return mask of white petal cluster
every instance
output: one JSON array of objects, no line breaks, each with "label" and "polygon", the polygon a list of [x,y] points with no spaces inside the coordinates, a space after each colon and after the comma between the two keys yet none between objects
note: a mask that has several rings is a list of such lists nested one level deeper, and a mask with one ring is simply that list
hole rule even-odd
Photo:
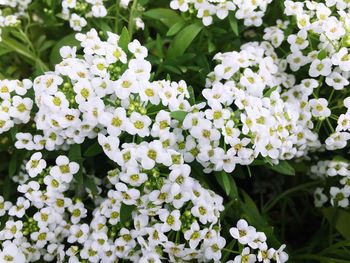
[{"label": "white petal cluster", "polygon": [[[98,199],[88,199],[83,202],[74,195],[73,183],[81,167],[63,155],[57,157],[55,165],[46,168],[46,163],[39,152],[34,154],[26,164],[27,178],[35,178],[39,180],[27,180],[18,186],[18,192],[22,194],[13,205],[0,197],[1,213],[7,213],[9,217],[0,233],[3,248],[0,252],[1,257],[11,256],[19,262],[34,262],[41,258],[46,261],[67,262],[80,262],[84,260],[91,262],[113,262],[119,259],[126,259],[136,262],[147,262],[152,259],[156,262],[163,260],[174,262],[181,260],[189,261],[195,259],[208,262],[213,259],[220,260],[221,250],[226,242],[220,235],[219,215],[224,208],[222,204],[223,199],[213,192],[202,187],[197,180],[190,177],[191,169],[181,158],[181,154],[174,151],[162,152],[159,157],[149,150],[148,157],[156,162],[152,168],[145,168],[141,148],[146,145],[126,144],[120,162],[124,164],[108,173],[108,182],[103,182],[96,177],[84,174],[85,179],[96,180],[99,195]],[[129,213],[130,218],[122,220]]]},{"label": "white petal cluster", "polygon": [[[287,61],[292,71],[298,71],[300,67],[307,66],[309,70],[310,77],[324,77],[327,85],[337,90],[342,89],[349,84],[350,59],[348,57],[348,50],[344,45],[348,45],[349,27],[349,19],[348,14],[344,11],[346,4],[342,5],[343,1],[337,1],[315,2],[307,1],[299,2],[287,0],[285,3],[285,15],[296,17],[297,23],[298,31],[288,36],[287,41],[289,43],[291,52],[287,57]],[[336,7],[336,10],[331,10]]]},{"label": "white petal cluster", "polygon": [[0,134],[8,131],[17,124],[24,124],[29,122],[31,117],[30,115],[33,105],[32,99],[26,96],[28,90],[32,88],[32,81],[26,79],[22,81],[16,80],[0,80]]},{"label": "white petal cluster", "polygon": [[[164,80],[158,81],[151,81],[151,64],[144,59],[149,51],[136,40],[128,44],[127,50],[123,50],[119,45],[119,35],[108,33],[108,41],[102,41],[94,29],[85,34],[77,34],[77,38],[81,43],[84,54],[83,58],[76,55],[76,48],[65,47],[61,49],[62,62],[55,66],[55,72],[47,72],[34,80],[33,88],[35,93],[35,102],[38,110],[33,112],[37,133],[18,133],[16,147],[30,150],[34,149],[39,150],[46,149],[51,151],[60,148],[66,148],[70,144],[80,144],[87,138],[96,138],[98,134],[101,145],[108,141],[113,141],[111,150],[119,146],[119,136],[127,134],[143,138],[151,135],[158,137],[161,133],[163,138],[171,138],[171,144],[175,144],[176,139],[175,135],[169,133],[170,117],[169,111],[187,110],[191,107],[187,99],[189,95],[186,83],[182,80],[178,83]],[[167,111],[159,111],[163,108]],[[115,151],[111,155],[116,155]]]},{"label": "white petal cluster", "polygon": [[345,208],[349,208],[350,188],[350,166],[348,160],[337,160],[336,158],[333,160],[327,160],[318,162],[310,168],[310,176],[315,180],[321,180],[322,186],[316,188],[314,192],[314,203],[316,207],[321,207],[325,206],[329,202],[333,206],[337,206]]},{"label": "white petal cluster", "polygon": [[197,17],[202,19],[203,24],[207,26],[213,23],[213,15],[217,16],[221,20],[226,19],[230,12],[235,12],[235,17],[240,20],[244,20],[244,26],[255,26],[257,27],[262,25],[262,19],[265,13],[268,6],[273,0],[261,0],[257,1],[253,0],[189,0],[173,0],[169,3],[171,8],[183,12],[187,12],[193,10],[195,10]]},{"label": "white petal cluster", "polygon": [[345,148],[347,145],[347,143],[350,138],[350,110],[349,112],[350,104],[350,97],[348,97],[344,99],[343,103],[347,111],[344,113],[340,114],[337,120],[337,125],[335,130],[325,141],[327,151],[328,150],[335,150]]},{"label": "white petal cluster", "polygon": [[62,4],[62,17],[68,20],[71,28],[76,31],[81,31],[87,24],[87,19],[92,17],[96,18],[105,17],[107,14],[107,10],[102,0],[84,0],[80,1],[74,0],[63,0],[61,6]]},{"label": "white petal cluster", "polygon": [[312,103],[309,99],[313,89],[318,85],[314,79],[306,79],[300,85],[295,85],[293,76],[287,74],[281,70],[278,60],[274,60],[275,54],[263,44],[250,43],[243,46],[240,52],[219,53],[215,57],[219,62],[213,72],[209,74],[207,81],[207,88],[201,93],[206,100],[209,109],[191,112],[187,115],[182,126],[187,129],[197,144],[197,148],[195,157],[209,172],[213,170],[220,171],[232,172],[236,164],[249,165],[258,157],[262,157],[276,163],[280,160],[306,156],[310,150],[316,149],[321,146],[317,134],[313,130],[314,126],[312,120]]},{"label": "white petal cluster", "polygon": [[246,220],[240,219],[237,223],[236,227],[230,228],[230,233],[233,238],[238,241],[238,243],[244,246],[240,255],[236,256],[233,260],[227,262],[227,263],[256,262],[262,262],[266,263],[275,262],[283,263],[288,261],[289,257],[287,253],[284,250],[286,246],[282,245],[279,249],[269,248],[267,244],[267,239],[266,234],[262,232],[256,231],[255,227],[249,226]]}]

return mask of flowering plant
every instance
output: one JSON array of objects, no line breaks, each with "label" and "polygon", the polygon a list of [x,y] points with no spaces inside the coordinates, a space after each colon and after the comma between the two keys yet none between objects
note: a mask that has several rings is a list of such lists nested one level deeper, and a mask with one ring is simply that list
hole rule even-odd
[{"label": "flowering plant", "polygon": [[348,93],[350,65],[350,31],[349,2],[342,0],[323,1],[261,0],[175,0],[163,1],[141,0],[34,0],[28,1],[0,0],[0,262],[229,262],[237,263],[264,262],[349,262],[349,229],[350,167],[347,155],[350,136],[350,97]]}]

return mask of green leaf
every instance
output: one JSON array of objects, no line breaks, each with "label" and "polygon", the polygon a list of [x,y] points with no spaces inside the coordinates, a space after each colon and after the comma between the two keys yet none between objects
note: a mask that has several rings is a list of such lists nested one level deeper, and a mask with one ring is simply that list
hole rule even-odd
[{"label": "green leaf", "polygon": [[271,96],[272,92],[273,92],[279,87],[276,86],[274,87],[273,87],[269,89],[265,92],[263,96],[269,98]]},{"label": "green leaf", "polygon": [[[323,214],[330,223],[330,224],[334,224],[333,225],[342,236],[348,240],[350,240],[350,230],[349,226],[350,218],[350,212],[343,209],[340,209],[330,207],[328,208],[323,208],[322,211]],[[336,213],[334,213],[336,209],[337,209]]]},{"label": "green leaf", "polygon": [[164,8],[154,8],[156,9],[151,9],[143,13],[143,16],[147,18],[151,18],[155,20],[159,20],[160,21],[169,28],[181,20],[184,20],[178,14],[177,12],[170,9]]},{"label": "green leaf", "polygon": [[130,36],[127,28],[125,27],[123,27],[118,44],[125,52],[128,50],[128,45],[130,41]]},{"label": "green leaf", "polygon": [[4,55],[12,51],[10,51],[10,50],[5,48],[5,47],[0,46],[0,56]]},{"label": "green leaf", "polygon": [[232,176],[232,174],[229,174],[224,171],[221,172],[216,174],[216,178],[218,182],[224,191],[225,191],[226,195],[230,197],[232,201],[233,200],[238,200],[238,190],[235,182]]},{"label": "green leaf", "polygon": [[171,57],[175,57],[183,55],[186,50],[190,45],[203,28],[203,27],[202,23],[196,23],[188,26],[183,29],[179,32],[175,38],[171,43],[168,50],[168,56]]},{"label": "green leaf", "polygon": [[85,187],[87,187],[92,193],[94,195],[98,194],[98,189],[95,182],[92,178],[88,177],[85,177],[84,179],[84,183]]},{"label": "green leaf", "polygon": [[186,24],[186,22],[182,20],[181,20],[169,28],[168,33],[167,31],[166,36],[168,36],[168,37],[176,35],[181,29],[183,29]]},{"label": "green leaf", "polygon": [[97,142],[94,143],[86,149],[86,150],[83,155],[85,156],[83,157],[93,157],[103,152],[103,150],[99,143]]},{"label": "green leaf", "polygon": [[56,43],[52,49],[50,56],[50,62],[51,66],[53,66],[57,64],[61,61],[61,57],[59,52],[62,47],[65,46],[79,46],[79,42],[80,43],[75,37],[75,33],[71,34],[66,36]]},{"label": "green leaf", "polygon": [[349,160],[348,160],[342,156],[338,155],[337,154],[334,158],[333,156],[333,161],[336,161],[349,163]]},{"label": "green leaf", "polygon": [[190,95],[189,101],[191,105],[194,105],[196,103],[195,98],[194,90],[192,86],[188,86],[189,95]]},{"label": "green leaf", "polygon": [[293,167],[285,160],[281,160],[278,165],[269,166],[270,169],[279,173],[287,175],[293,176],[295,175],[295,171]]},{"label": "green leaf", "polygon": [[132,214],[133,210],[137,207],[134,205],[125,205],[123,202],[120,209],[120,222],[124,227],[132,218]]},{"label": "green leaf", "polygon": [[318,53],[317,57],[320,61],[321,60],[327,57],[327,53],[326,49],[323,49]]},{"label": "green leaf", "polygon": [[170,113],[171,118],[173,118],[181,122],[184,120],[188,113],[189,112],[181,111],[174,111]]},{"label": "green leaf", "polygon": [[71,145],[69,151],[68,156],[69,160],[74,161],[81,161],[82,159],[81,152],[81,148],[80,144],[73,144],[75,145]]},{"label": "green leaf", "polygon": [[76,188],[76,194],[78,197],[82,197],[84,193],[84,185],[83,166],[83,159],[81,155],[81,147],[79,144],[75,144],[70,146],[70,151],[69,149],[68,157],[70,161],[74,161],[78,163],[79,165],[79,170],[74,176],[75,179],[77,183]]},{"label": "green leaf", "polygon": [[239,30],[237,20],[233,14],[230,14],[229,17],[230,26],[232,30],[236,36],[239,36]]},{"label": "green leaf", "polygon": [[224,171],[222,171],[222,172],[216,175],[216,178],[221,187],[225,190],[226,195],[229,196],[231,191],[231,184],[229,179],[229,175]]}]

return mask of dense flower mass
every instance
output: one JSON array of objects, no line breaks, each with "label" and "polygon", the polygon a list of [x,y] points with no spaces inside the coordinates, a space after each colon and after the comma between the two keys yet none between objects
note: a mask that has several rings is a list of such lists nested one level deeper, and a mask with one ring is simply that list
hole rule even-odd
[{"label": "dense flower mass", "polygon": [[[197,142],[198,146],[198,154],[196,159],[206,167],[206,171],[210,172],[211,170],[232,172],[237,164],[244,165],[249,165],[258,157],[267,158],[276,163],[280,160],[306,156],[310,150],[315,149],[321,146],[317,134],[313,130],[314,126],[312,120],[312,100],[308,100],[313,88],[317,87],[317,82],[312,79],[305,79],[300,85],[295,85],[293,76],[284,72],[282,66],[270,46],[266,44],[248,43],[242,47],[240,52],[218,53],[214,58],[220,62],[208,77],[206,87],[202,93],[207,102],[209,108],[201,111],[190,113],[186,116],[183,125]],[[221,138],[223,138],[223,144],[219,144]]]},{"label": "dense flower mass", "polygon": [[[24,0],[0,0],[0,262],[84,262],[185,262],[272,263],[321,261],[326,262],[347,262],[349,239],[350,168],[348,158],[350,134],[350,52],[350,4],[344,0],[308,1],[280,0],[172,0],[168,1],[136,0]],[[302,228],[304,235],[295,235]]]},{"label": "dense flower mass", "polygon": [[[106,179],[101,180],[92,174],[83,174],[88,180],[96,181],[96,189],[91,188],[85,189],[90,193],[90,197],[84,201],[75,197],[74,185],[75,177],[82,168],[75,162],[63,155],[57,156],[55,164],[48,166],[40,152],[33,154],[22,172],[18,192],[22,194],[13,205],[0,197],[1,214],[8,213],[9,217],[4,224],[4,228],[0,232],[0,238],[3,242],[3,249],[0,255],[1,260],[11,257],[17,262],[34,262],[40,259],[59,262],[113,262],[118,259],[126,259],[135,262],[162,262],[161,260],[176,262],[180,260],[219,261],[221,257],[221,252],[227,241],[220,235],[221,229],[219,221],[220,214],[223,210],[222,198],[211,191],[202,187],[198,181],[190,177],[191,169],[175,151],[165,151],[159,154],[149,151],[147,155],[148,162],[155,160],[150,167],[145,160],[142,148],[149,145],[141,143],[140,145],[126,144],[118,162],[119,168],[109,171]],[[258,251],[250,254],[248,247],[243,250],[241,255],[236,257],[234,262],[243,257],[258,257],[259,261],[273,259],[284,263],[288,258],[282,247],[278,250],[268,249],[265,234],[248,225],[246,221],[242,220],[229,232],[240,243]]]},{"label": "dense flower mass", "polygon": [[221,20],[226,19],[230,12],[235,12],[235,16],[237,19],[244,20],[244,26],[255,26],[257,27],[262,25],[262,19],[266,11],[267,7],[273,0],[265,0],[257,1],[251,0],[247,1],[241,0],[231,0],[227,1],[215,0],[206,0],[202,1],[196,0],[171,0],[170,5],[171,9],[179,10],[182,12],[191,12],[195,11],[198,18],[202,19],[203,24],[207,26],[213,23],[213,15],[217,16]]},{"label": "dense flower mass", "polygon": [[[155,106],[165,107],[172,111],[191,108],[187,99],[189,95],[186,84],[182,81],[178,83],[163,80],[159,81],[151,81],[151,64],[144,59],[149,51],[136,40],[128,44],[125,52],[118,44],[121,36],[108,32],[108,41],[102,41],[97,34],[96,30],[92,30],[85,34],[77,34],[77,38],[81,43],[84,54],[84,58],[77,57],[76,48],[66,47],[62,48],[60,52],[63,59],[55,68],[55,72],[47,72],[34,80],[33,87],[35,94],[35,100],[38,110],[35,114],[34,120],[38,134],[24,133],[18,133],[16,147],[31,150],[66,148],[68,144],[82,143],[87,138],[95,138],[100,133],[99,141],[110,140],[118,148],[118,137],[124,133],[143,138],[149,136],[158,137],[160,133],[169,131],[170,119],[170,113],[163,110],[152,112]],[[147,115],[150,111],[155,116],[154,121]],[[108,136],[102,138],[103,134]]]}]

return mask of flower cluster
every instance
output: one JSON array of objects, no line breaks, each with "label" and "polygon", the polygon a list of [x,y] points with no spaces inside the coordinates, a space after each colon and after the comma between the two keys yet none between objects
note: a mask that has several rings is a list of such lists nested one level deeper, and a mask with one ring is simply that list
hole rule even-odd
[{"label": "flower cluster", "polygon": [[33,0],[4,0],[0,1],[0,42],[1,40],[2,29],[6,27],[12,27],[18,25],[20,22],[20,18],[25,12],[28,6],[32,1]]},{"label": "flower cluster", "polygon": [[67,20],[68,20],[71,28],[76,31],[81,31],[87,24],[87,18],[93,17],[98,18],[107,16],[107,10],[104,5],[103,0],[63,0],[61,6],[62,4],[62,17]]},{"label": "flower cluster", "polygon": [[[108,32],[108,41],[102,41],[94,29],[85,34],[77,34],[77,38],[81,43],[85,57],[81,58],[76,54],[76,48],[64,47],[60,51],[63,58],[62,62],[57,65],[54,72],[47,72],[34,80],[35,101],[38,109],[35,113],[35,123],[37,134],[25,133],[18,133],[16,147],[31,150],[66,148],[70,144],[81,143],[87,138],[95,138],[98,134],[110,135],[109,140],[116,138],[114,145],[118,146],[117,139],[122,134],[128,134],[133,136],[146,137],[152,133],[152,137],[163,135],[162,139],[167,138],[170,122],[170,111],[190,109],[190,103],[185,99],[189,97],[186,83],[182,80],[178,83],[163,80],[159,81],[151,81],[151,64],[144,59],[149,51],[136,40],[128,44],[125,51],[118,45],[120,36]],[[166,111],[160,111],[163,107]],[[177,141],[173,137],[171,141]]]},{"label": "flower cluster", "polygon": [[10,130],[15,124],[28,123],[30,119],[30,115],[33,105],[33,101],[29,97],[25,97],[28,90],[32,88],[32,81],[26,79],[22,81],[14,80],[0,80],[0,134]]},{"label": "flower cluster", "polygon": [[[349,84],[348,80],[348,73],[350,69],[350,61],[347,50],[349,34],[348,34],[350,22],[348,14],[344,10],[347,4],[341,5],[342,1],[327,1],[326,3],[310,2],[295,2],[289,0],[285,2],[285,14],[288,16],[296,16],[298,31],[288,36],[287,41],[290,46],[291,53],[287,57],[287,61],[292,71],[297,71],[302,67],[307,65],[310,77],[319,77],[325,80],[326,84],[336,90],[340,90]],[[313,47],[317,47],[316,51]],[[332,10],[333,6],[335,10]]]},{"label": "flower cluster", "polygon": [[288,254],[284,250],[286,245],[283,245],[277,250],[273,248],[269,248],[267,244],[267,238],[265,233],[256,231],[256,230],[253,226],[249,226],[247,222],[243,219],[240,219],[237,223],[236,227],[231,228],[230,233],[233,238],[238,241],[238,243],[244,246],[242,250],[240,255],[236,256],[233,261],[228,261],[228,263],[255,262],[271,262],[272,260],[281,263],[287,262],[289,258]]},{"label": "flower cluster", "polygon": [[209,74],[206,84],[207,88],[202,91],[203,97],[207,100],[208,109],[195,111],[188,114],[183,123],[183,127],[187,129],[197,144],[196,160],[204,166],[207,172],[224,170],[232,173],[236,164],[249,165],[258,157],[262,157],[276,163],[280,160],[306,156],[309,151],[320,147],[317,134],[313,130],[312,113],[311,115],[312,101],[307,100],[313,89],[317,85],[317,81],[310,79],[304,80],[300,85],[295,85],[293,76],[285,73],[271,47],[267,44],[247,43],[240,52],[219,53],[214,57],[220,62],[215,68],[213,72]]},{"label": "flower cluster", "polygon": [[[7,213],[9,217],[0,233],[3,249],[0,255],[1,260],[17,262],[31,262],[39,260],[62,262],[113,262],[118,259],[128,259],[134,262],[160,262],[165,259],[172,261],[198,259],[208,261],[212,259],[219,260],[221,256],[221,250],[225,244],[225,239],[220,236],[219,214],[223,210],[222,198],[201,186],[198,181],[190,177],[191,168],[182,161],[179,155],[171,151],[163,152],[164,156],[148,155],[157,162],[153,168],[144,168],[143,152],[138,150],[146,145],[127,144],[118,164],[125,163],[120,168],[108,172],[108,182],[85,174],[85,181],[89,178],[97,182],[99,198],[95,200],[88,199],[84,201],[75,197],[73,185],[74,179],[80,168],[78,164],[69,160],[65,155],[58,156],[54,166],[48,166],[40,153],[35,153],[26,164],[26,179],[18,187],[18,192],[23,193],[14,204],[7,202],[1,197],[1,215]],[[160,158],[169,158],[167,162]]]},{"label": "flower cluster", "polygon": [[325,142],[327,150],[335,150],[344,148],[347,146],[347,142],[350,138],[350,110],[349,112],[350,104],[350,97],[348,97],[343,100],[343,103],[348,112],[341,114],[340,114],[337,120],[337,124],[335,132],[328,137]]},{"label": "flower cluster", "polygon": [[262,0],[258,1],[250,0],[249,1],[243,0],[230,0],[226,1],[216,0],[205,0],[201,1],[197,0],[173,0],[169,3],[171,8],[183,12],[196,12],[198,18],[202,19],[203,24],[207,26],[213,23],[213,16],[215,15],[222,20],[226,18],[229,14],[229,12],[235,11],[235,16],[237,19],[244,20],[244,25],[249,26],[255,26],[257,27],[262,25],[262,19],[266,11],[267,7],[273,0]]},{"label": "flower cluster", "polygon": [[[221,229],[219,220],[220,214],[223,210],[222,198],[211,191],[202,187],[199,182],[191,177],[191,169],[176,151],[163,149],[159,154],[150,150],[145,153],[143,149],[151,144],[146,142],[139,144],[124,144],[118,158],[118,167],[108,172],[107,178],[101,179],[94,175],[87,175],[78,164],[63,155],[57,157],[54,164],[50,166],[40,152],[34,153],[26,163],[23,177],[17,191],[22,194],[13,204],[0,197],[0,216],[9,215],[0,234],[3,248],[0,252],[0,260],[16,262],[33,262],[40,260],[62,262],[114,262],[119,259],[125,259],[134,262],[161,262],[165,260],[171,262],[198,260],[202,262],[219,261],[226,242],[220,234]],[[249,262],[269,262],[273,260],[285,263],[289,256],[283,251],[284,245],[279,249],[268,248],[266,235],[262,232],[258,232],[244,220],[240,220],[235,228],[229,229],[232,237],[245,246],[233,262],[249,259]],[[83,195],[84,200],[76,197],[76,185],[79,176],[84,176],[84,180],[90,180],[95,183],[96,190],[87,184],[83,184],[90,196]],[[148,165],[151,160],[153,165]]]},{"label": "flower cluster", "polygon": [[[350,17],[346,11],[347,5],[344,1],[328,1],[324,2],[304,1],[294,1],[288,0],[284,2],[285,8],[285,14],[296,19],[297,27],[287,22],[279,22],[277,26],[272,27],[265,29],[264,39],[268,40],[276,47],[280,46],[285,38],[289,49],[285,54],[287,64],[292,72],[307,72],[309,77],[318,79],[317,91],[316,88],[312,95],[314,98],[310,100],[311,112],[313,116],[320,123],[324,121],[330,130],[325,141],[327,150],[334,150],[344,148],[350,138],[347,128],[347,114],[342,114],[338,116],[337,112],[330,110],[341,108],[341,104],[348,105],[347,99],[338,95],[340,90],[344,90],[349,84],[350,61],[348,48],[350,43]],[[338,122],[338,126],[335,130],[329,120],[334,120]],[[291,32],[284,38],[284,32]],[[337,95],[338,99],[334,99]]]},{"label": "flower cluster", "polygon": [[315,180],[321,180],[323,187],[317,187],[314,192],[314,203],[316,207],[322,207],[329,201],[332,206],[337,206],[347,208],[349,207],[350,187],[350,168],[348,160],[338,160],[334,159],[334,160],[319,161],[319,162],[311,167],[310,172],[310,176]]}]

